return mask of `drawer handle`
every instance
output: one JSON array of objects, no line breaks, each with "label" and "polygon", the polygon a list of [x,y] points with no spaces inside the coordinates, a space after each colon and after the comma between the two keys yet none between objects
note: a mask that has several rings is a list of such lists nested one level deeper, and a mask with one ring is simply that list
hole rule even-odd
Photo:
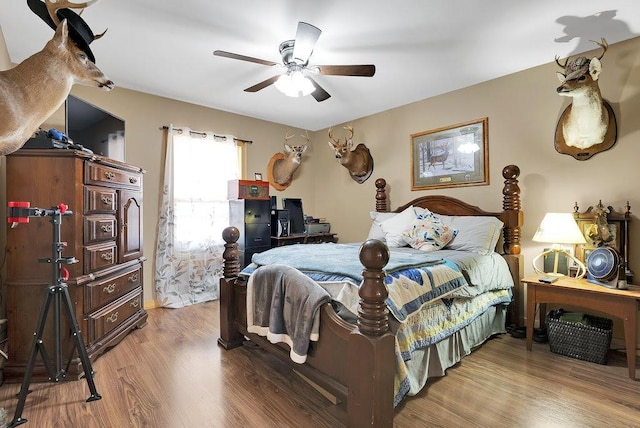
[{"label": "drawer handle", "polygon": [[113,201],[114,200],[110,197],[106,196],[102,196],[101,199],[102,203],[106,205],[111,205]]},{"label": "drawer handle", "polygon": [[105,232],[112,232],[113,228],[112,229],[112,225],[103,225],[101,228],[102,231]]},{"label": "drawer handle", "polygon": [[106,318],[106,322],[107,322],[113,323],[117,321],[118,317],[118,312],[114,312],[116,313],[112,313],[109,317]]},{"label": "drawer handle", "polygon": [[129,282],[133,283],[138,281],[139,277],[138,273],[131,275],[128,279]]},{"label": "drawer handle", "polygon": [[139,301],[137,300],[133,300],[135,301],[131,301],[130,304],[131,307],[136,308],[139,306]]},{"label": "drawer handle", "polygon": [[101,254],[101,258],[106,261],[109,261],[113,259],[113,253],[109,252],[110,253],[105,253]]},{"label": "drawer handle", "polygon": [[105,171],[104,174],[105,178],[109,180],[115,178],[116,174],[110,171]]},{"label": "drawer handle", "polygon": [[132,184],[136,184],[138,182],[138,178],[133,176],[129,178],[130,183]]},{"label": "drawer handle", "polygon": [[105,294],[110,294],[114,292],[116,289],[116,284],[114,283],[112,283],[102,289]]}]

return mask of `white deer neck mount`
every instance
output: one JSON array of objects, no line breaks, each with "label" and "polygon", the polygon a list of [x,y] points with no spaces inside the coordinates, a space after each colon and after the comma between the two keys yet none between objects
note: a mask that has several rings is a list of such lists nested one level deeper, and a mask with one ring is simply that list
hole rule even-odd
[{"label": "white deer neck mount", "polygon": [[335,156],[339,163],[348,169],[352,179],[360,184],[364,183],[371,175],[373,171],[374,163],[373,159],[369,150],[363,143],[358,144],[352,151],[353,143],[353,128],[350,126],[343,127],[351,134],[343,140],[333,138],[333,131],[331,127],[328,131],[328,135],[330,139],[328,143],[330,147],[334,150]]},{"label": "white deer neck mount", "polygon": [[6,155],[18,150],[63,103],[75,83],[111,91],[115,84],[105,76],[90,59],[91,55],[79,46],[77,42],[71,39],[68,21],[64,19],[56,28],[55,34],[42,50],[11,69],[0,72],[0,152],[0,156]]},{"label": "white deer neck mount", "polygon": [[572,103],[564,110],[557,124],[555,135],[555,148],[559,153],[568,154],[579,160],[585,160],[600,152],[610,149],[615,144],[617,137],[617,126],[614,111],[607,101],[601,96],[598,81],[602,68],[601,61],[608,47],[605,38],[599,42],[594,42],[604,50],[600,56],[589,59],[585,57],[578,57],[572,60],[567,59],[563,65],[556,56],[556,63],[564,70],[556,74],[562,84],[556,89],[559,95],[572,98]]},{"label": "white deer neck mount", "polygon": [[305,145],[291,145],[287,144],[288,140],[292,138],[293,134],[285,136],[285,153],[280,152],[273,155],[270,160],[267,167],[267,178],[269,182],[276,190],[281,191],[285,190],[291,183],[295,172],[301,164],[302,156],[308,147],[309,139],[308,134],[302,136],[305,140]]}]

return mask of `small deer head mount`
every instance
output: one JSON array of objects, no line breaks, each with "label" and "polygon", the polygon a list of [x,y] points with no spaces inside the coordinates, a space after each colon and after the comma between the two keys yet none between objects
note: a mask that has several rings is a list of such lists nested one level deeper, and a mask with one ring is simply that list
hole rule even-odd
[{"label": "small deer head mount", "polygon": [[617,136],[617,128],[615,115],[610,105],[602,98],[598,83],[598,79],[602,69],[601,61],[608,47],[607,41],[603,38],[600,42],[592,42],[603,48],[601,56],[590,59],[583,57],[578,57],[572,60],[567,59],[563,65],[556,56],[556,62],[564,71],[556,73],[562,84],[556,89],[559,95],[573,98],[572,103],[565,109],[560,118],[556,128],[555,147],[558,152],[570,155],[579,160],[586,160],[595,154],[610,148],[615,144]]},{"label": "small deer head mount", "polygon": [[309,141],[308,134],[302,136],[305,140],[305,145],[290,145],[286,142],[294,136],[287,133],[285,137],[284,154],[280,152],[272,156],[267,167],[267,178],[271,185],[277,190],[281,191],[286,189],[292,182],[294,172],[297,170],[301,163],[303,153],[307,150]]},{"label": "small deer head mount", "polygon": [[336,158],[340,164],[347,168],[350,174],[351,178],[360,184],[364,183],[371,175],[373,171],[374,162],[369,150],[363,143],[358,144],[354,150],[352,150],[353,144],[353,128],[350,126],[343,127],[348,131],[350,135],[342,141],[339,139],[334,139],[332,128],[329,129],[328,134],[330,140],[327,144],[334,150]]}]

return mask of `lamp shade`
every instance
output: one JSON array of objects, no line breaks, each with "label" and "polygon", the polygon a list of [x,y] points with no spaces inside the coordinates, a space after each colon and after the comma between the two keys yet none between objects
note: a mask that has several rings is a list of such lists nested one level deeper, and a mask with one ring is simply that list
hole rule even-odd
[{"label": "lamp shade", "polygon": [[547,213],[540,224],[532,240],[536,242],[540,242],[558,244],[584,244],[586,241],[575,220],[571,213]]}]

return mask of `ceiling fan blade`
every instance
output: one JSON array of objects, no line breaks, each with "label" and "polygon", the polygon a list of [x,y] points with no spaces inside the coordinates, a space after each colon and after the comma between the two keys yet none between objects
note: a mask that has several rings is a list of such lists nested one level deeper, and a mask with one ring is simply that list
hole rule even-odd
[{"label": "ceiling fan blade", "polygon": [[260,64],[270,66],[278,65],[274,62],[270,61],[242,55],[224,51],[217,50],[212,53],[216,56],[219,56],[234,59],[246,61]]},{"label": "ceiling fan blade", "polygon": [[294,46],[293,55],[293,59],[300,64],[306,64],[321,33],[321,30],[310,24],[303,22],[299,22],[298,25]]},{"label": "ceiling fan blade", "polygon": [[247,92],[256,92],[269,86],[276,82],[277,80],[280,76],[276,75],[257,84],[245,89],[244,91]]},{"label": "ceiling fan blade", "polygon": [[321,65],[312,67],[319,69],[319,74],[326,75],[354,76],[372,77],[375,73],[375,65]]},{"label": "ceiling fan blade", "polygon": [[318,84],[315,80],[308,76],[307,77],[313,84],[316,89],[310,94],[317,100],[315,101],[321,102],[331,97],[331,95]]}]

